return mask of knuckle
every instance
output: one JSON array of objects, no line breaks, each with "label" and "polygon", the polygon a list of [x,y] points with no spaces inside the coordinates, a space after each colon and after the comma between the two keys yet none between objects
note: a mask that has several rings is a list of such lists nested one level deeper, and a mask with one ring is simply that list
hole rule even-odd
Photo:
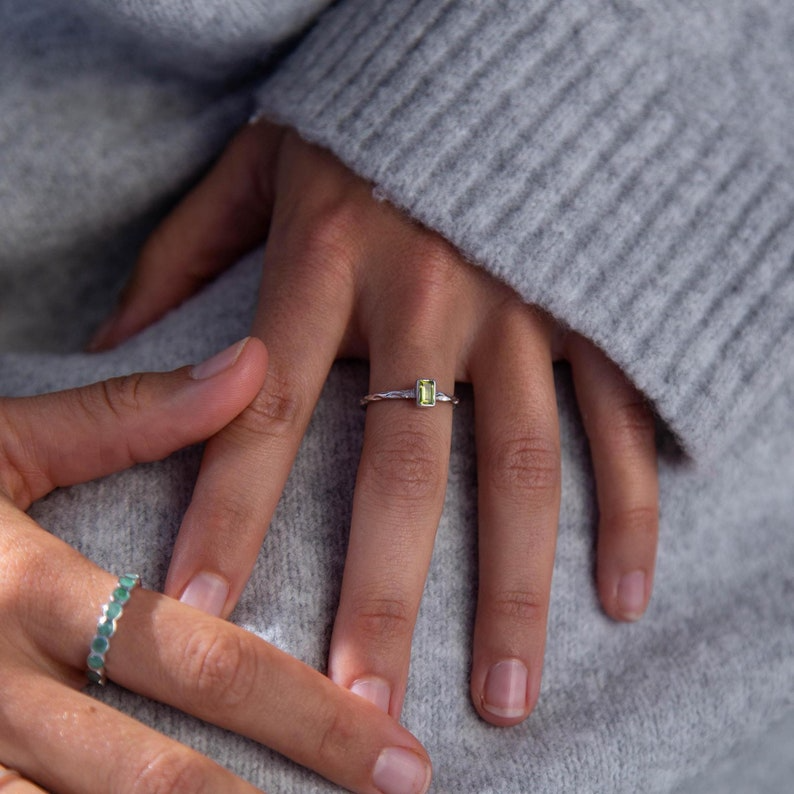
[{"label": "knuckle", "polygon": [[510,438],[496,445],[487,468],[491,485],[495,491],[505,494],[525,493],[530,492],[551,497],[558,492],[560,485],[560,453],[558,445],[549,439],[538,436],[527,435]]},{"label": "knuckle", "polygon": [[264,389],[259,394],[238,418],[237,425],[244,433],[264,437],[277,437],[289,432],[302,420],[306,410],[305,390],[296,381],[294,376],[286,378],[273,369],[268,374]]},{"label": "knuckle", "polygon": [[387,646],[410,639],[413,631],[414,611],[404,598],[380,595],[361,598],[352,608],[352,625],[354,634],[367,644]]},{"label": "knuckle", "polygon": [[421,246],[414,255],[419,273],[411,280],[416,286],[418,297],[423,297],[430,302],[437,301],[439,294],[447,294],[450,290],[450,285],[457,283],[461,271],[460,262],[460,255],[445,240],[433,234],[422,239]]},{"label": "knuckle", "polygon": [[[400,336],[384,340],[387,354],[405,360],[426,360],[428,351],[449,342],[450,333],[458,333],[461,311],[469,311],[469,305],[461,300],[469,295],[464,282],[468,271],[461,266],[461,259],[446,243],[420,234],[418,242],[412,241],[394,249],[400,257],[400,266],[385,274],[385,295],[399,293],[405,298],[400,305],[388,304],[389,328],[400,326]],[[375,318],[375,309],[383,316],[383,301],[378,301],[371,308],[370,323],[379,326],[380,320]]]},{"label": "knuckle", "polygon": [[318,768],[325,765],[332,766],[338,763],[340,759],[346,757],[358,731],[356,717],[348,708],[336,708],[323,715],[319,715],[318,724],[321,725],[317,752]]},{"label": "knuckle", "polygon": [[175,746],[158,752],[154,757],[145,760],[133,773],[130,778],[129,794],[198,794],[208,791],[208,777],[205,763],[186,748]]},{"label": "knuckle", "polygon": [[608,428],[611,443],[624,450],[639,450],[653,447],[655,432],[655,426],[652,413],[646,402],[642,398],[621,404],[615,411]]},{"label": "knuckle", "polygon": [[197,632],[191,637],[185,652],[185,667],[183,681],[190,681],[197,702],[201,703],[218,715],[232,713],[248,702],[258,682],[257,669],[257,656],[250,644],[238,632],[231,632],[223,625],[220,629],[204,629]]},{"label": "knuckle", "polygon": [[403,286],[410,294],[411,300],[410,304],[413,318],[412,326],[416,326],[418,334],[425,338],[429,335],[438,336],[440,326],[444,326],[451,312],[459,311],[459,306],[456,300],[461,273],[459,258],[444,241],[437,241],[433,238],[423,243],[408,259],[408,269],[402,273],[402,277],[409,276],[408,283]]},{"label": "knuckle", "polygon": [[534,629],[544,626],[546,621],[548,598],[541,597],[538,593],[527,590],[500,591],[489,603],[490,613],[499,620],[506,620],[513,624],[518,624],[527,629]]},{"label": "knuckle", "polygon": [[658,507],[651,505],[628,508],[619,511],[611,518],[611,523],[619,531],[621,535],[655,543],[658,535]]},{"label": "knuckle", "polygon": [[143,373],[135,373],[100,382],[98,396],[105,408],[120,419],[142,410],[144,403],[142,393]]},{"label": "knuckle", "polygon": [[354,247],[350,242],[358,239],[361,222],[360,213],[351,201],[344,197],[335,196],[328,199],[319,206],[314,208],[309,222],[302,231],[302,249],[304,257],[313,264],[321,264],[323,268],[342,265],[347,269],[352,269],[352,259]]},{"label": "knuckle", "polygon": [[231,538],[238,538],[241,531],[252,531],[259,527],[264,537],[263,519],[255,501],[251,499],[246,480],[239,480],[232,485],[225,484],[221,487],[212,487],[207,493],[208,497],[202,507],[202,523],[215,535],[225,534]]},{"label": "knuckle", "polygon": [[440,496],[445,485],[443,475],[443,461],[437,446],[427,433],[411,427],[398,427],[386,429],[378,439],[378,453],[371,456],[369,467],[370,487],[376,496],[408,500],[424,504],[436,501]]},{"label": "knuckle", "polygon": [[[30,539],[6,536],[4,522],[0,518],[0,580],[4,584],[0,591],[0,614],[9,618],[13,617],[23,621],[29,618],[32,611],[44,611],[48,609],[54,596],[45,583],[52,581],[54,572],[52,558],[49,550]],[[5,543],[14,544],[10,549]],[[13,553],[5,553],[7,549]]]},{"label": "knuckle", "polygon": [[4,422],[0,414],[0,448],[0,489],[6,495],[18,506],[25,510],[34,501],[33,494],[33,489],[30,483],[31,474],[37,469],[25,454],[25,444],[17,434],[14,427],[9,423]]}]

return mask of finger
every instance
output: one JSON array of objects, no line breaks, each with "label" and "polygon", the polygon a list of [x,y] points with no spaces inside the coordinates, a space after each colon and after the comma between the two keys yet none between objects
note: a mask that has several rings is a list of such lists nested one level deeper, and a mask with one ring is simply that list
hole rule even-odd
[{"label": "finger", "polygon": [[[246,631],[158,594],[138,587],[127,602],[105,657],[107,676],[120,685],[262,743],[351,790],[368,793],[424,792],[429,784],[430,766],[426,753],[414,737],[376,708],[333,684],[326,677]],[[88,563],[73,550],[29,520],[14,542],[15,546],[36,544],[35,561],[17,574],[25,586],[16,612],[26,615],[25,627],[39,653],[27,652],[23,658],[39,660],[41,670],[52,674],[53,666],[47,659],[59,660],[71,670],[85,669],[86,654],[95,632],[100,606],[116,586],[115,578]],[[187,781],[178,791],[203,791],[188,784],[198,777],[180,749],[165,752],[166,771]],[[145,756],[157,758],[152,743],[143,736],[141,742],[131,741],[130,746],[149,748]],[[51,588],[52,581],[68,581],[69,587]],[[211,791],[239,790],[217,785]],[[71,674],[63,673],[64,679],[73,682]],[[69,578],[66,571],[78,572]]]},{"label": "finger", "polygon": [[251,402],[263,382],[267,365],[267,352],[259,340],[249,338],[240,342],[200,365],[171,372],[137,374],[105,381],[81,388],[38,396],[0,401],[0,425],[3,429],[0,446],[0,480],[16,504],[24,508],[55,487],[82,482],[128,467],[135,463],[160,459],[180,448],[204,439],[224,427]]},{"label": "finger", "polygon": [[5,794],[33,794],[37,792],[41,793],[43,790],[31,782],[25,779],[15,770],[0,765],[0,793]]},{"label": "finger", "polygon": [[483,719],[498,725],[513,725],[524,719],[535,705],[540,687],[560,500],[560,466],[559,433],[550,346],[550,329],[545,319],[514,300],[490,322],[473,350],[471,368],[475,399],[479,512],[479,590],[475,624],[471,692],[474,704]]},{"label": "finger", "polygon": [[646,609],[651,593],[658,537],[658,482],[654,419],[651,411],[643,397],[612,362],[592,344],[578,335],[572,335],[567,343],[567,356],[571,362],[577,398],[590,444],[600,513],[597,561],[598,594],[606,612],[615,619],[630,621],[640,618]]},{"label": "finger", "polygon": [[266,238],[272,207],[272,171],[282,133],[281,129],[265,122],[244,127],[208,174],[153,233],[144,247],[115,312],[98,330],[89,346],[92,351],[111,349],[144,328],[197,292],[212,279]]},{"label": "finger", "polygon": [[[26,776],[41,783],[56,794],[138,794],[142,792],[162,792],[200,794],[212,792],[229,792],[233,794],[256,794],[258,790],[204,756],[166,737],[92,698],[71,689],[41,673],[23,671],[16,674],[14,690],[4,694],[4,727],[0,729],[0,748],[18,758]],[[5,788],[0,777],[0,794],[21,794],[42,790],[29,782]]]},{"label": "finger", "polygon": [[[386,400],[368,404],[363,447],[355,490],[349,543],[339,603],[330,649],[329,674],[333,680],[368,699],[398,719],[406,690],[412,635],[427,574],[446,489],[452,422],[452,405],[440,401],[435,407],[418,407],[414,400]],[[435,378],[439,389],[452,394],[459,347],[454,314],[460,310],[449,298],[441,277],[423,283],[418,279],[395,293],[402,295],[401,304],[381,308],[369,329],[371,366],[370,387],[371,392],[410,388],[418,378]]]},{"label": "finger", "polygon": [[[295,216],[279,202],[265,257],[259,307],[253,333],[265,340],[270,354],[268,374],[262,391],[240,417],[207,444],[194,494],[177,538],[166,583],[166,593],[218,616],[230,614],[247,580],[311,416],[347,328],[354,296],[346,240],[317,228],[326,222],[308,199]],[[323,202],[320,187],[312,201]]]}]

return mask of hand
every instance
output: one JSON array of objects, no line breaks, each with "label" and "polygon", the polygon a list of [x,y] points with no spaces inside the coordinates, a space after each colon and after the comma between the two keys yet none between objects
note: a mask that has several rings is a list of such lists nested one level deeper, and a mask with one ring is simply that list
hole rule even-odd
[{"label": "hand", "polygon": [[[244,129],[202,184],[181,205],[148,242],[118,312],[97,338],[97,348],[112,346],[164,314],[267,236],[261,293],[253,332],[267,343],[272,358],[266,384],[250,408],[208,444],[195,494],[179,533],[166,590],[221,616],[230,613],[247,578],[329,368],[342,355],[370,359],[370,392],[410,387],[418,377],[432,377],[449,393],[456,380],[474,384],[479,484],[480,581],[471,684],[473,702],[484,719],[499,725],[516,724],[530,713],[539,691],[560,496],[559,438],[552,364],[556,358],[569,359],[593,458],[599,501],[598,591],[606,612],[618,620],[635,620],[644,612],[650,595],[657,538],[657,481],[653,418],[643,398],[601,352],[576,333],[567,333],[538,308],[525,305],[513,291],[467,261],[439,236],[410,221],[328,153],[265,121]],[[349,549],[329,660],[330,677],[399,716],[405,690],[411,638],[444,497],[452,421],[450,405],[424,410],[401,400],[370,404],[354,500]]]},{"label": "hand", "polygon": [[[23,510],[54,487],[83,481],[144,461],[155,460],[217,432],[248,405],[263,384],[267,356],[261,341],[248,339],[192,370],[130,376],[79,389],[39,397],[0,400],[0,764],[15,768],[22,778],[0,772],[3,792],[42,791],[32,781],[52,792],[89,794],[163,792],[256,792],[255,788],[204,757],[77,690],[84,686],[86,660],[101,608],[118,580],[39,527]],[[429,767],[425,753],[413,737],[376,708],[331,683],[325,677],[245,631],[154,592],[137,589],[125,608],[105,661],[109,678],[125,687],[262,742],[352,790],[369,794],[426,791]]]}]

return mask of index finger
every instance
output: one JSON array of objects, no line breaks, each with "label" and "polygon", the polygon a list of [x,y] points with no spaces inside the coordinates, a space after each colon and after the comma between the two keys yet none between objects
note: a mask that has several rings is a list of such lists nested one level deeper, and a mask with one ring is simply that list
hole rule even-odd
[{"label": "index finger", "polygon": [[334,191],[328,199],[319,187],[295,209],[288,195],[276,201],[273,224],[265,255],[260,296],[253,332],[269,347],[269,366],[263,389],[243,413],[207,444],[193,497],[176,541],[164,591],[217,616],[227,616],[236,604],[253,566],[315,406],[346,334],[355,296],[352,275],[356,254],[345,227],[337,223]]},{"label": "index finger", "polygon": [[[245,630],[156,593],[138,588],[127,602],[105,658],[108,677],[120,685],[259,742],[351,790],[368,794],[398,794],[427,791],[431,766],[423,747],[412,735],[371,704],[333,684],[325,676]],[[24,597],[38,617],[30,623],[34,642],[50,657],[78,670],[85,669],[86,653],[92,641],[100,608],[116,586],[116,578],[81,559],[76,551],[34,526],[37,544],[58,545],[48,549],[44,559],[59,560],[58,569],[30,581]],[[54,592],[47,584],[63,574],[65,556],[72,555],[82,576],[69,593],[83,595],[79,602],[63,597],[63,587]]]}]

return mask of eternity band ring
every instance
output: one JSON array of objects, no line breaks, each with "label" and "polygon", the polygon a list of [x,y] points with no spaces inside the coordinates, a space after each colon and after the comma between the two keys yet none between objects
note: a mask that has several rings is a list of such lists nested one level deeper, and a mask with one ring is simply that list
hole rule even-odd
[{"label": "eternity band ring", "polygon": [[432,379],[421,378],[416,380],[413,388],[372,393],[364,396],[360,401],[361,407],[366,407],[369,403],[392,399],[401,399],[414,400],[416,405],[420,407],[433,407],[439,402],[446,402],[456,406],[460,401],[456,395],[448,395],[441,391],[437,390],[436,381]]},{"label": "eternity band ring", "polygon": [[134,590],[140,586],[141,577],[137,574],[122,574],[107,603],[102,606],[102,611],[97,623],[95,635],[91,643],[87,659],[87,678],[92,683],[104,686],[107,681],[105,663],[111,640],[117,631],[118,623],[121,618]]}]

